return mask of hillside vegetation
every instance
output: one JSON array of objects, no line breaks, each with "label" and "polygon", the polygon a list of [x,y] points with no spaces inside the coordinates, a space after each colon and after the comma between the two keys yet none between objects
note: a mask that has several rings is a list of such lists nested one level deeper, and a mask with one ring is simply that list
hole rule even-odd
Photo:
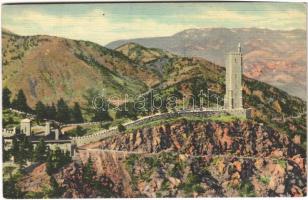
[{"label": "hillside vegetation", "polygon": [[[191,105],[192,97],[198,97],[200,90],[204,90],[208,98],[205,99],[205,104],[214,107],[218,104],[223,106],[223,98],[225,91],[225,72],[224,68],[202,58],[191,57],[181,57],[160,49],[148,48],[135,43],[129,43],[122,45],[115,50],[111,50],[91,42],[71,40],[62,38],[47,36],[20,36],[3,31],[3,85],[8,87],[12,92],[13,97],[20,88],[24,91],[29,104],[32,108],[38,100],[48,104],[55,102],[62,97],[70,104],[76,101],[83,107],[90,100],[83,97],[91,89],[99,93],[103,89],[106,96],[117,95],[122,99],[126,93],[132,96],[143,93],[146,98],[150,98],[151,93],[144,93],[151,88],[165,100],[170,95],[176,96],[180,101]],[[252,108],[252,114],[255,119],[275,127],[292,136],[299,134],[305,142],[306,134],[305,117],[306,103],[300,99],[270,85],[244,76],[243,81],[243,90],[244,108]],[[147,110],[132,114],[137,116],[150,114],[153,110]],[[115,117],[121,117],[120,113]]]},{"label": "hillside vegetation", "polygon": [[[180,57],[158,49],[148,49],[137,44],[129,43],[116,49],[127,56],[134,55],[131,59],[135,62],[142,63],[147,67],[153,70],[162,77],[160,85],[155,88],[157,94],[164,99],[172,95],[183,101],[189,101],[193,95],[197,100],[201,89],[208,95],[209,94],[209,99],[205,98],[205,105],[216,106],[218,100],[219,105],[223,105],[223,99],[225,92],[225,69],[202,58],[196,58]],[[265,83],[243,76],[243,101],[245,108],[251,108],[253,118],[261,122],[266,123],[277,128],[293,137],[296,134],[300,134],[304,142],[306,139],[306,132],[305,117],[306,103],[298,97],[294,97],[275,87]],[[292,131],[292,127],[297,127],[296,131]],[[150,99],[150,93],[146,96]],[[207,100],[210,101],[208,105]]]},{"label": "hillside vegetation", "polygon": [[20,88],[24,91],[28,100],[28,103],[32,108],[38,100],[49,104],[56,101],[62,97],[69,102],[84,102],[83,96],[87,90],[94,88],[99,91],[104,88],[107,95],[116,95],[125,92],[134,95],[146,91],[148,87],[157,83],[157,79],[156,75],[142,66],[138,66],[132,62],[122,54],[87,41],[78,41],[55,37],[47,36],[20,36],[3,31],[3,41],[2,45],[3,61],[3,86],[7,86],[12,92],[14,96]]}]

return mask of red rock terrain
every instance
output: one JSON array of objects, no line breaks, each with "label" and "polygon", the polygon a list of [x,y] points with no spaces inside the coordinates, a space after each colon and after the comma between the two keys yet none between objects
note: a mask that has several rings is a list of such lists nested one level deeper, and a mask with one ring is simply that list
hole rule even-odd
[{"label": "red rock terrain", "polygon": [[[91,146],[93,150],[82,150],[78,153],[82,163],[87,163],[89,156],[93,161],[97,176],[107,177],[111,184],[116,196],[127,197],[215,197],[258,196],[306,196],[306,178],[305,151],[288,137],[277,132],[270,128],[247,121],[222,123],[212,122],[191,122],[183,120],[172,124],[164,124],[142,129],[114,137]],[[97,197],[97,193],[94,189],[89,193],[85,193],[83,183],[73,177],[78,177],[80,165],[73,164],[57,173],[57,179],[67,191],[75,191],[66,193],[67,197]],[[115,150],[120,152],[101,151],[102,149]],[[139,154],[130,154],[126,152],[139,152]]]}]

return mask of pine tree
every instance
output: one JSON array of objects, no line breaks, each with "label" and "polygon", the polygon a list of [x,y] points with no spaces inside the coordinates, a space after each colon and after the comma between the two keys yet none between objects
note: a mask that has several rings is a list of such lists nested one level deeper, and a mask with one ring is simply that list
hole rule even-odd
[{"label": "pine tree", "polygon": [[68,151],[65,154],[58,146],[55,151],[51,151],[48,155],[47,160],[47,172],[49,175],[53,173],[65,165],[71,162],[71,158]]},{"label": "pine tree", "polygon": [[20,89],[17,94],[16,99],[13,100],[13,104],[14,108],[18,109],[19,110],[27,112],[31,112],[31,110],[27,103],[27,100],[25,95],[22,89]]},{"label": "pine tree", "polygon": [[38,101],[35,107],[35,112],[37,119],[43,119],[47,117],[46,108],[46,106],[40,101]]},{"label": "pine tree", "polygon": [[12,155],[14,158],[15,162],[22,165],[26,163],[26,161],[32,161],[33,150],[33,146],[31,142],[29,141],[28,137],[22,134],[20,135],[18,135],[18,137],[13,138],[12,145],[11,149],[9,151],[9,155]]},{"label": "pine tree", "polygon": [[24,198],[25,193],[21,191],[17,184],[16,178],[12,177],[7,180],[3,180],[3,194],[4,198],[13,199],[20,199]]},{"label": "pine tree", "polygon": [[137,118],[137,114],[135,110],[134,105],[133,103],[127,103],[125,104],[121,106],[120,106],[119,110],[116,111],[116,118],[122,118],[126,117],[132,119],[132,120],[136,120]]},{"label": "pine tree", "polygon": [[29,141],[28,137],[24,136],[23,137],[21,144],[21,150],[23,153],[23,155],[22,158],[23,156],[26,160],[31,161],[32,161],[33,157],[32,159],[33,151],[33,144]]},{"label": "pine tree", "polygon": [[57,198],[61,197],[61,196],[63,192],[62,188],[59,185],[56,180],[52,175],[50,178],[50,183],[51,187],[50,191],[48,195],[48,197],[53,198]]},{"label": "pine tree", "polygon": [[46,163],[46,171],[48,175],[51,175],[54,171],[54,167],[55,169],[53,159],[53,152],[50,152],[48,155]]},{"label": "pine tree", "polygon": [[96,110],[94,112],[94,116],[92,117],[92,121],[112,121],[112,119],[109,114],[108,111],[105,111],[101,109]]},{"label": "pine tree", "polygon": [[93,167],[93,162],[90,156],[88,159],[88,161],[85,165],[82,170],[83,172],[82,176],[83,180],[84,181],[88,183],[92,183],[90,182],[94,179],[93,178],[95,175],[96,174]]},{"label": "pine tree", "polygon": [[9,108],[11,105],[10,99],[11,97],[11,92],[6,86],[3,90],[2,97],[3,104],[3,108]]},{"label": "pine tree", "polygon": [[11,154],[9,150],[5,150],[4,146],[2,149],[3,155],[3,162],[11,160],[10,159]]},{"label": "pine tree", "polygon": [[80,123],[84,122],[84,121],[80,107],[78,103],[76,102],[75,101],[74,106],[72,110],[72,121],[76,123]]},{"label": "pine tree", "polygon": [[64,156],[65,160],[65,164],[67,164],[71,162],[72,160],[71,155],[70,157],[70,152],[68,151],[66,151]]},{"label": "pine tree", "polygon": [[14,158],[15,161],[19,159],[20,148],[19,141],[18,142],[17,138],[13,138],[12,143],[11,153]]},{"label": "pine tree", "polygon": [[64,158],[64,154],[58,146],[54,152],[54,158],[53,162],[55,163],[55,168],[57,169],[59,168],[65,163]]},{"label": "pine tree", "polygon": [[53,102],[51,106],[47,106],[46,109],[46,115],[48,119],[56,119],[56,115],[57,113],[56,108],[54,104]]},{"label": "pine tree", "polygon": [[47,160],[48,154],[49,152],[46,144],[42,138],[37,145],[34,151],[34,160],[37,162],[45,162]]},{"label": "pine tree", "polygon": [[118,127],[117,127],[119,132],[123,133],[126,129],[122,124],[119,124]]},{"label": "pine tree", "polygon": [[86,131],[85,129],[78,125],[74,131],[72,131],[72,136],[77,137],[85,135]]},{"label": "pine tree", "polygon": [[108,103],[106,99],[100,98],[99,97],[98,102],[94,103],[100,108],[93,108],[93,99],[99,95],[99,92],[94,90],[95,89],[90,89],[88,90],[87,90],[85,95],[83,96],[87,103],[84,109],[87,113],[92,115],[94,112],[94,115],[91,120],[92,121],[112,121],[112,119],[109,114],[108,111]]},{"label": "pine tree", "polygon": [[68,106],[65,101],[61,98],[57,103],[57,109],[56,120],[57,120],[64,123],[69,123],[71,121],[70,118],[70,114],[69,110],[70,111]]},{"label": "pine tree", "polygon": [[101,99],[101,102],[97,104],[100,105],[99,108],[94,109],[94,115],[92,119],[92,121],[112,121],[112,119],[109,114],[108,109],[108,104],[107,100],[103,99]]}]

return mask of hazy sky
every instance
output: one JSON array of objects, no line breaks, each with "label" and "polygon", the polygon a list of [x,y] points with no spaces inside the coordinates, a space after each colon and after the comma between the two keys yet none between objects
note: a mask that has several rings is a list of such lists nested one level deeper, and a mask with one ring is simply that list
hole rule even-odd
[{"label": "hazy sky", "polygon": [[36,4],[22,5],[5,5],[2,9],[2,26],[13,32],[22,35],[47,34],[75,39],[89,40],[103,45],[115,40],[144,37],[167,36],[186,29],[191,28],[226,27],[230,28],[247,27],[253,27],[285,30],[296,29],[306,29],[306,11],[305,4],[301,3],[124,3],[112,4],[104,3],[102,4],[46,4],[40,5]]}]

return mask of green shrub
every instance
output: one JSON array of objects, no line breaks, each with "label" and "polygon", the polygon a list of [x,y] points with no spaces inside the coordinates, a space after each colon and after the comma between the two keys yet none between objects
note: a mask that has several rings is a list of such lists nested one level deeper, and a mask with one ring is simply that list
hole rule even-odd
[{"label": "green shrub", "polygon": [[138,160],[138,156],[135,154],[131,154],[125,161],[126,166],[128,169],[128,170],[130,173],[131,174],[133,173],[132,170],[135,164],[135,162],[139,161]]},{"label": "green shrub", "polygon": [[184,190],[185,194],[187,194],[189,196],[192,194],[190,193],[196,192],[200,192],[204,191],[203,187],[200,184],[201,180],[200,180],[199,176],[192,174],[188,174],[187,179],[188,180],[184,183],[180,185],[180,188]]},{"label": "green shrub", "polygon": [[279,164],[282,168],[286,168],[287,164],[287,161],[283,160],[277,160],[277,164]]},{"label": "green shrub", "polygon": [[156,167],[158,167],[160,164],[159,159],[158,161],[157,157],[145,157],[144,159],[146,164],[150,166],[151,168]]},{"label": "green shrub", "polygon": [[121,124],[120,123],[117,127],[119,132],[123,133],[124,131],[125,133],[126,128]]},{"label": "green shrub", "polygon": [[76,137],[84,136],[87,132],[86,129],[85,129],[78,125],[76,128],[76,129],[69,131],[68,132],[69,135]]},{"label": "green shrub", "polygon": [[264,176],[260,176],[259,179],[264,185],[268,185],[268,184],[270,181],[270,177]]},{"label": "green shrub", "polygon": [[169,181],[166,179],[163,180],[160,190],[162,191],[167,190],[168,190],[170,185]]},{"label": "green shrub", "polygon": [[241,197],[255,197],[256,195],[254,190],[254,186],[250,183],[252,182],[246,181],[242,182],[239,186],[239,192]]}]

